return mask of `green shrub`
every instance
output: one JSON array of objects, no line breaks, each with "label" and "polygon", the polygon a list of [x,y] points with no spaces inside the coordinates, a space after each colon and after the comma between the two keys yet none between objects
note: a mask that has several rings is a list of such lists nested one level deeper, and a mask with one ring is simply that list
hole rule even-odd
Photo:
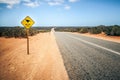
[{"label": "green shrub", "polygon": [[82,33],[88,33],[88,29],[86,28],[81,28],[79,32]]},{"label": "green shrub", "polygon": [[90,28],[89,32],[93,34],[98,34],[102,32],[101,29],[100,29],[96,27],[91,27],[93,28]]},{"label": "green shrub", "polygon": [[106,35],[116,36],[120,36],[120,26],[116,25],[108,27],[107,27],[105,31]]},{"label": "green shrub", "polygon": [[[12,37],[19,38],[17,37],[21,38],[20,37],[26,38],[26,29],[22,27],[3,27],[1,28],[0,29],[0,38],[1,36],[6,37]],[[38,33],[40,32],[36,29],[34,29],[30,28],[29,35],[32,36]]]}]

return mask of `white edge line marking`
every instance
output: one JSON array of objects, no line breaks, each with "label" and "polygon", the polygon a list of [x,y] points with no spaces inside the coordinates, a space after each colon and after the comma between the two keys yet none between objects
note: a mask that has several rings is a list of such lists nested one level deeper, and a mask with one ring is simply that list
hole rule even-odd
[{"label": "white edge line marking", "polygon": [[110,52],[120,55],[120,52],[115,51],[102,46],[100,46],[96,44],[92,43],[88,41],[86,41],[82,39],[75,37],[74,37],[67,35],[68,36],[74,39],[76,39],[88,44],[101,48]]}]

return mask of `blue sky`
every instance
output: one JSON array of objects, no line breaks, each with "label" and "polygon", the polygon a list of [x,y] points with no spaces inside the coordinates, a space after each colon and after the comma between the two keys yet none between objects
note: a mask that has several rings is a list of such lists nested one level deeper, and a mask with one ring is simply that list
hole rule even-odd
[{"label": "blue sky", "polygon": [[26,16],[30,16],[35,22],[34,26],[88,26],[105,25],[116,25],[114,24],[120,25],[120,0],[0,0],[0,26],[22,26],[21,23],[21,22]]}]

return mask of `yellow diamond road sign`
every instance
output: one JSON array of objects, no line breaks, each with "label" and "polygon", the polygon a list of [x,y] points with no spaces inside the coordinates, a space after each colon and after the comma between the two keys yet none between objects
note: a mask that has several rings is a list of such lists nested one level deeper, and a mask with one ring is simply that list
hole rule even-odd
[{"label": "yellow diamond road sign", "polygon": [[25,28],[29,29],[35,22],[28,16],[26,18],[21,21],[21,23]]}]

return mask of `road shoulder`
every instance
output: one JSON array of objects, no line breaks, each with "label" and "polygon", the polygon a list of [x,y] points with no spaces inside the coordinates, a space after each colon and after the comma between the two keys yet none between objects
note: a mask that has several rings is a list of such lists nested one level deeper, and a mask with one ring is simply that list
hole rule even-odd
[{"label": "road shoulder", "polygon": [[73,34],[85,36],[99,39],[110,41],[120,43],[120,36],[108,36],[103,33],[99,34],[95,34],[85,33],[84,34],[75,32],[76,33],[71,33]]},{"label": "road shoulder", "polygon": [[30,45],[30,53],[31,54],[27,55],[26,48],[26,39],[22,39],[8,38],[0,38],[1,43],[0,44],[1,48],[0,46],[0,79],[3,80],[68,80],[68,76],[66,71],[65,68],[61,55],[59,50],[53,33],[40,33],[35,36],[29,37]]}]

